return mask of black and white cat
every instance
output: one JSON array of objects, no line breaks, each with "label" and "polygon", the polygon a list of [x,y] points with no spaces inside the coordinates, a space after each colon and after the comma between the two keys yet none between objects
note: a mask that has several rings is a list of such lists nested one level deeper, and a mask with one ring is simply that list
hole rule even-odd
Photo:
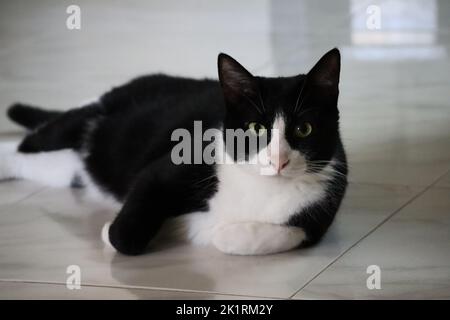
[{"label": "black and white cat", "polygon": [[[341,56],[336,48],[324,55],[308,74],[289,77],[269,78],[253,76],[229,55],[220,54],[218,58],[219,80],[198,80],[162,75],[152,75],[138,78],[103,95],[97,102],[65,112],[49,111],[20,104],[13,105],[7,113],[11,119],[31,130],[15,151],[0,155],[0,178],[21,178],[35,180],[51,186],[84,186],[89,190],[109,197],[122,206],[113,224],[106,224],[102,233],[117,251],[134,256],[143,253],[166,221],[181,223],[188,238],[195,243],[211,244],[225,253],[247,255],[276,253],[316,243],[330,226],[343,198],[347,183],[347,163],[339,132],[338,89]],[[180,127],[194,134],[194,121],[201,121],[203,131],[215,128],[219,133],[211,140],[219,146],[228,163],[174,164],[172,152],[177,143],[171,134]],[[264,136],[267,143],[252,151],[248,144],[241,153],[226,147],[224,131],[241,129],[260,138]],[[257,156],[265,159],[269,170],[261,174],[262,164],[249,161]]]}]

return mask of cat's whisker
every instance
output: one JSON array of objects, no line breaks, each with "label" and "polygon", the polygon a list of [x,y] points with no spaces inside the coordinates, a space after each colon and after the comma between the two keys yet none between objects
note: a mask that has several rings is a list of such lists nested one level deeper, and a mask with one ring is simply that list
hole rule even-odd
[{"label": "cat's whisker", "polygon": [[258,92],[258,96],[263,110],[265,113],[266,109],[260,92]]},{"label": "cat's whisker", "polygon": [[241,95],[247,99],[247,101],[248,101],[255,107],[260,114],[264,114],[254,101],[247,96],[248,95],[243,94]]},{"label": "cat's whisker", "polygon": [[305,87],[306,82],[306,78],[305,81],[303,83],[302,87],[298,96],[296,102],[294,110],[294,114],[296,113],[299,107],[299,101],[301,96],[302,98],[302,94]]}]

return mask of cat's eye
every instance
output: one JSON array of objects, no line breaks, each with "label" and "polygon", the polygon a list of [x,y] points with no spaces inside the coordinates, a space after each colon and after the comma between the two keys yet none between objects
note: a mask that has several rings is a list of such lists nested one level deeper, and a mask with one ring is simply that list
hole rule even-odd
[{"label": "cat's eye", "polygon": [[266,133],[266,129],[265,126],[259,123],[255,122],[250,122],[248,125],[249,130],[254,134],[257,136],[262,136]]},{"label": "cat's eye", "polygon": [[300,125],[295,127],[294,132],[296,137],[300,138],[304,138],[308,136],[312,133],[312,126],[309,122],[305,122]]}]

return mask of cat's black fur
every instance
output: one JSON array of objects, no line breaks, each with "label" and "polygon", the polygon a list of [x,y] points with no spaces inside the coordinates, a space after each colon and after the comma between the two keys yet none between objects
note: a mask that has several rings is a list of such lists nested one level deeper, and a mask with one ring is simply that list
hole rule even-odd
[{"label": "cat's black fur", "polygon": [[[337,101],[338,94],[337,83],[327,84],[334,68],[339,68],[340,59],[338,50],[334,49],[321,59],[331,60],[320,63],[307,75],[278,78],[252,77],[235,60],[223,54],[219,55],[219,80],[198,80],[162,75],[151,75],[136,79],[103,95],[98,102],[62,113],[57,111],[46,111],[23,105],[13,105],[8,113],[13,120],[33,130],[23,141],[18,150],[25,153],[71,148],[85,155],[86,168],[99,186],[125,204],[109,230],[110,241],[119,252],[133,255],[142,253],[151,239],[167,218],[199,210],[207,210],[208,199],[216,192],[218,180],[215,176],[215,165],[199,164],[173,164],[170,157],[171,149],[177,143],[170,140],[172,131],[178,128],[185,128],[192,132],[194,119],[202,121],[203,130],[210,128],[246,128],[248,121],[257,121],[264,124],[269,128],[275,116],[281,112],[291,115],[287,122],[288,129],[296,124],[298,119],[306,119],[314,124],[316,130],[309,140],[299,141],[290,136],[285,136],[291,146],[305,153],[308,160],[320,160],[329,161],[333,156],[340,161],[337,168],[341,173],[328,183],[326,199],[293,216],[287,224],[303,228],[308,238],[302,245],[313,244],[319,240],[332,222],[345,192],[347,168],[345,154],[339,135]],[[256,104],[265,110],[261,112],[249,105]],[[301,103],[301,112],[294,110]]]}]

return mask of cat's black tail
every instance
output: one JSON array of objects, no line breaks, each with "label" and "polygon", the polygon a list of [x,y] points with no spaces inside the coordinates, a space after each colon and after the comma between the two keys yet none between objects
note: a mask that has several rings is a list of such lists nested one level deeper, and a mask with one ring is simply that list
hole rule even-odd
[{"label": "cat's black tail", "polygon": [[9,107],[7,111],[8,116],[11,120],[28,129],[32,130],[54,119],[63,113],[60,111],[48,110],[44,110],[33,106],[17,103]]}]

